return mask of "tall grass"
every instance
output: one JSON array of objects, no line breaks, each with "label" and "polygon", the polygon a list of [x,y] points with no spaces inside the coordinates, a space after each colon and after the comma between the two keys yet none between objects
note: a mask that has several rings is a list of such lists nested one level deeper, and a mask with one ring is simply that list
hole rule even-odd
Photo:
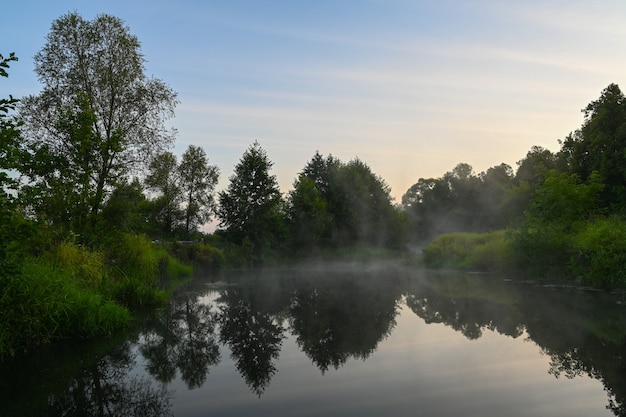
[{"label": "tall grass", "polygon": [[441,235],[430,243],[424,251],[424,264],[430,267],[446,267],[470,270],[493,271],[505,270],[513,267],[513,259],[511,246],[507,231],[501,230],[487,233],[454,233]]},{"label": "tall grass", "polygon": [[78,276],[68,269],[60,268],[48,260],[29,258],[24,261],[20,274],[1,277],[2,295],[0,299],[0,310],[2,317],[0,324],[0,357],[50,342],[63,337],[78,336],[83,337],[109,333],[130,323],[131,317],[129,310],[100,295],[95,289],[86,287]]},{"label": "tall grass", "polygon": [[163,303],[167,298],[167,292],[162,289],[165,279],[174,279],[191,275],[192,271],[190,266],[184,265],[170,255],[164,247],[154,244],[144,235],[123,235],[116,246],[111,251],[110,257],[111,271],[111,277],[108,290],[112,297],[125,305],[134,306],[142,306]]},{"label": "tall grass", "polygon": [[154,245],[144,236],[122,235],[114,247],[107,250],[89,250],[70,242],[60,243],[41,256],[25,258],[18,270],[11,273],[0,273],[0,357],[67,337],[86,337],[110,333],[129,324],[132,319],[129,308],[162,303],[169,297],[162,284],[169,279],[191,276],[191,269],[170,256],[164,248]]}]

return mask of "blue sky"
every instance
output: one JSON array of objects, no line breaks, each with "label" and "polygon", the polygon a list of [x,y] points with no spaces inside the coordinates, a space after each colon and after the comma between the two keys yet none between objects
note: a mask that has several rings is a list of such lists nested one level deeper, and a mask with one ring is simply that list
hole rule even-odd
[{"label": "blue sky", "polygon": [[10,69],[10,79],[0,82],[0,96],[36,94],[42,89],[33,71],[32,57],[43,45],[53,19],[74,10],[88,20],[103,12],[122,18],[142,43],[147,73],[163,80],[178,92],[180,103],[170,124],[179,131],[174,152],[180,155],[189,144],[201,145],[221,172],[220,188],[225,187],[236,163],[250,144],[257,139],[274,163],[273,171],[285,193],[316,150],[347,161],[358,156],[389,184],[396,200],[421,177],[439,177],[460,162],[470,163],[477,173],[504,162],[513,167],[534,144],[558,151],[558,141],[582,125],[582,109],[612,82],[626,89],[626,2],[621,0],[591,1],[422,1],[398,0],[270,1],[234,0],[212,1],[115,1],[36,1],[22,0],[2,5],[3,29],[0,53],[15,52],[21,60]]}]

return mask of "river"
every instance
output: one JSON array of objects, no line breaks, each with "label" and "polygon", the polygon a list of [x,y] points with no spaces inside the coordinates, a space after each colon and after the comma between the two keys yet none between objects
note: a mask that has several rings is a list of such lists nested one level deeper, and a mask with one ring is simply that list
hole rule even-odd
[{"label": "river", "polygon": [[626,307],[620,294],[527,281],[507,276],[424,270],[394,262],[378,264],[340,263],[247,271],[226,271],[193,279],[174,294],[167,306],[138,320],[134,328],[108,338],[84,341],[72,340],[0,363],[0,416],[333,416],[581,416],[626,415]]}]

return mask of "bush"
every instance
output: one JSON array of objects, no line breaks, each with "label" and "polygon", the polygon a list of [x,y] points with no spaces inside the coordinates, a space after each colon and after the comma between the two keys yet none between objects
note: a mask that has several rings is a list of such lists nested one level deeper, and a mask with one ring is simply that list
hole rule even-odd
[{"label": "bush", "polygon": [[514,262],[520,269],[534,276],[547,276],[561,278],[566,273],[569,260],[572,256],[571,237],[571,232],[568,232],[561,224],[541,224],[526,227],[515,230],[511,235],[512,250],[515,258]]},{"label": "bush", "polygon": [[513,262],[510,242],[506,231],[502,230],[488,233],[454,233],[441,235],[430,243],[424,252],[424,263],[430,267],[448,267],[464,269],[490,270],[504,270],[512,267]]},{"label": "bush", "polygon": [[572,256],[570,257],[569,268],[572,274],[580,283],[609,288],[624,287],[626,283],[626,222],[615,218],[598,220],[588,223],[586,227],[572,237]]},{"label": "bush", "polygon": [[214,270],[219,269],[225,265],[225,257],[223,251],[213,246],[202,243],[184,244],[176,243],[171,246],[170,249],[175,258],[185,263],[194,265],[203,269],[210,269]]},{"label": "bush", "polygon": [[161,287],[166,279],[176,279],[191,276],[192,268],[183,264],[168,254],[167,250],[163,246],[155,245],[144,235],[135,236],[126,234],[121,236],[118,243],[111,251],[110,258],[112,275],[110,280],[110,286],[108,290],[114,299],[128,306],[142,306],[163,303],[167,298],[167,294]]},{"label": "bush", "polygon": [[74,336],[90,336],[110,333],[114,330],[130,323],[131,315],[127,309],[104,298],[94,290],[86,288],[79,278],[71,270],[56,266],[47,259],[26,259],[19,274],[0,278],[0,286],[2,293],[0,300],[0,310],[2,314],[0,325],[0,356],[14,353],[19,350],[25,350],[34,346],[46,344],[63,337]]},{"label": "bush", "polygon": [[49,256],[54,264],[66,270],[92,288],[99,288],[102,282],[105,272],[104,254],[99,251],[90,251],[69,242],[63,242],[56,247]]}]

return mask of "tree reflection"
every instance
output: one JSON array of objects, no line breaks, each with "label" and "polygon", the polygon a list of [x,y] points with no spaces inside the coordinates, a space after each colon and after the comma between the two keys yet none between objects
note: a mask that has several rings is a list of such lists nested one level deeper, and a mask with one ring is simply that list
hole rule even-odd
[{"label": "tree reflection", "polygon": [[140,351],[147,361],[146,370],[159,381],[163,383],[172,382],[178,369],[181,374],[181,378],[187,385],[189,389],[200,387],[204,382],[211,366],[215,365],[220,361],[219,347],[215,337],[216,312],[211,311],[210,306],[198,302],[196,298],[190,296],[183,300],[174,300],[167,313],[155,322],[150,330],[143,336],[144,340],[140,347]]},{"label": "tree reflection", "polygon": [[164,386],[154,386],[148,378],[129,375],[135,364],[134,358],[130,353],[129,345],[125,344],[113,352],[86,366],[74,377],[69,382],[66,390],[59,394],[51,395],[48,400],[49,407],[44,415],[83,416],[111,417],[116,416],[135,416],[142,417],[171,415],[170,394]]},{"label": "tree reflection", "polygon": [[460,332],[470,340],[481,338],[484,329],[495,331],[515,338],[520,336],[524,330],[524,326],[521,322],[520,313],[515,304],[516,294],[508,289],[502,288],[498,280],[487,284],[483,280],[460,276],[442,278],[435,275],[432,280],[424,282],[406,295],[406,304],[413,312],[427,323],[443,323]]},{"label": "tree reflection", "polygon": [[397,313],[396,302],[397,295],[392,292],[368,289],[351,279],[328,285],[318,282],[298,289],[293,293],[290,310],[291,325],[299,346],[323,373],[331,366],[337,369],[345,364],[350,357],[366,360],[375,351],[379,342],[387,337],[395,325],[395,318]]},{"label": "tree reflection", "polygon": [[601,381],[609,395],[608,409],[618,416],[626,416],[626,333],[626,313],[611,294],[560,287],[537,287],[526,284],[506,283],[497,278],[483,279],[478,277],[458,276],[454,277],[433,275],[415,283],[406,296],[407,307],[428,323],[443,323],[460,332],[470,339],[480,338],[483,330],[488,329],[516,338],[524,332],[551,358],[548,373],[556,377],[574,378],[585,375]]},{"label": "tree reflection", "polygon": [[220,330],[220,342],[228,344],[231,350],[231,356],[235,362],[236,368],[243,377],[250,389],[260,397],[277,371],[274,362],[278,359],[284,337],[283,333],[285,329],[281,326],[275,323],[271,314],[257,309],[254,302],[250,299],[244,299],[244,293],[240,287],[232,287],[225,290],[220,298],[222,305],[219,316]]}]

